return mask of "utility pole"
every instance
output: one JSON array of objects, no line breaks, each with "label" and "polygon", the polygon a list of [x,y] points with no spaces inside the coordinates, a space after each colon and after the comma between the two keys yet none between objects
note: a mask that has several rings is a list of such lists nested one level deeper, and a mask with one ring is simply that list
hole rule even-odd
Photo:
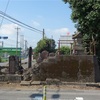
[{"label": "utility pole", "polygon": [[24,35],[20,35],[20,46],[22,49],[23,51],[24,49]]},{"label": "utility pole", "polygon": [[2,49],[4,45],[3,41],[2,40]]},{"label": "utility pole", "polygon": [[45,31],[43,28],[43,38],[44,40]]},{"label": "utility pole", "polygon": [[17,31],[17,35],[16,46],[16,54],[17,56],[18,46],[18,37],[19,29],[21,28],[18,27],[14,29],[18,30]]},{"label": "utility pole", "polygon": [[25,57],[26,57],[28,53],[27,50],[28,52],[27,40],[25,40],[25,49],[24,47],[25,51]]},{"label": "utility pole", "polygon": [[25,40],[25,52],[27,49],[27,40]]}]

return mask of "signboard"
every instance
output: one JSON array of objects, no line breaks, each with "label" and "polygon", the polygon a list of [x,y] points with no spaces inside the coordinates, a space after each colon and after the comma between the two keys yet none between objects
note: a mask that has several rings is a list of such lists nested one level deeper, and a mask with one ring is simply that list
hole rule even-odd
[{"label": "signboard", "polygon": [[4,37],[0,36],[0,39],[8,39],[8,37],[6,36]]}]

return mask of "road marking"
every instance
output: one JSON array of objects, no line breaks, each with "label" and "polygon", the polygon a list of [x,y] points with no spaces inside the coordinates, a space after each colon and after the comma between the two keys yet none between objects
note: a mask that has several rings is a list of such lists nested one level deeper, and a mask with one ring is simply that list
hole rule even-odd
[{"label": "road marking", "polygon": [[84,100],[83,97],[77,97],[73,100]]},{"label": "road marking", "polygon": [[32,98],[32,100],[42,100],[42,97],[34,97],[36,98]]}]

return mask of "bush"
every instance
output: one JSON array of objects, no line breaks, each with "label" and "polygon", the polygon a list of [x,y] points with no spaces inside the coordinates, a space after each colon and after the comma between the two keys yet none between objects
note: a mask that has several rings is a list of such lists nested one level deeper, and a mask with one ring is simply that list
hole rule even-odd
[{"label": "bush", "polygon": [[60,49],[60,53],[64,55],[70,55],[70,47],[66,46],[62,46]]}]

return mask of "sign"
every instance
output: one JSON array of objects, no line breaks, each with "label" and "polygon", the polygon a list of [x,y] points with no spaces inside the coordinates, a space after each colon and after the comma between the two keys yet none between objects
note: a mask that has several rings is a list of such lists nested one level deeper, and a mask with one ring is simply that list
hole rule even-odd
[{"label": "sign", "polygon": [[7,36],[3,37],[0,36],[0,39],[8,39],[8,37]]}]

